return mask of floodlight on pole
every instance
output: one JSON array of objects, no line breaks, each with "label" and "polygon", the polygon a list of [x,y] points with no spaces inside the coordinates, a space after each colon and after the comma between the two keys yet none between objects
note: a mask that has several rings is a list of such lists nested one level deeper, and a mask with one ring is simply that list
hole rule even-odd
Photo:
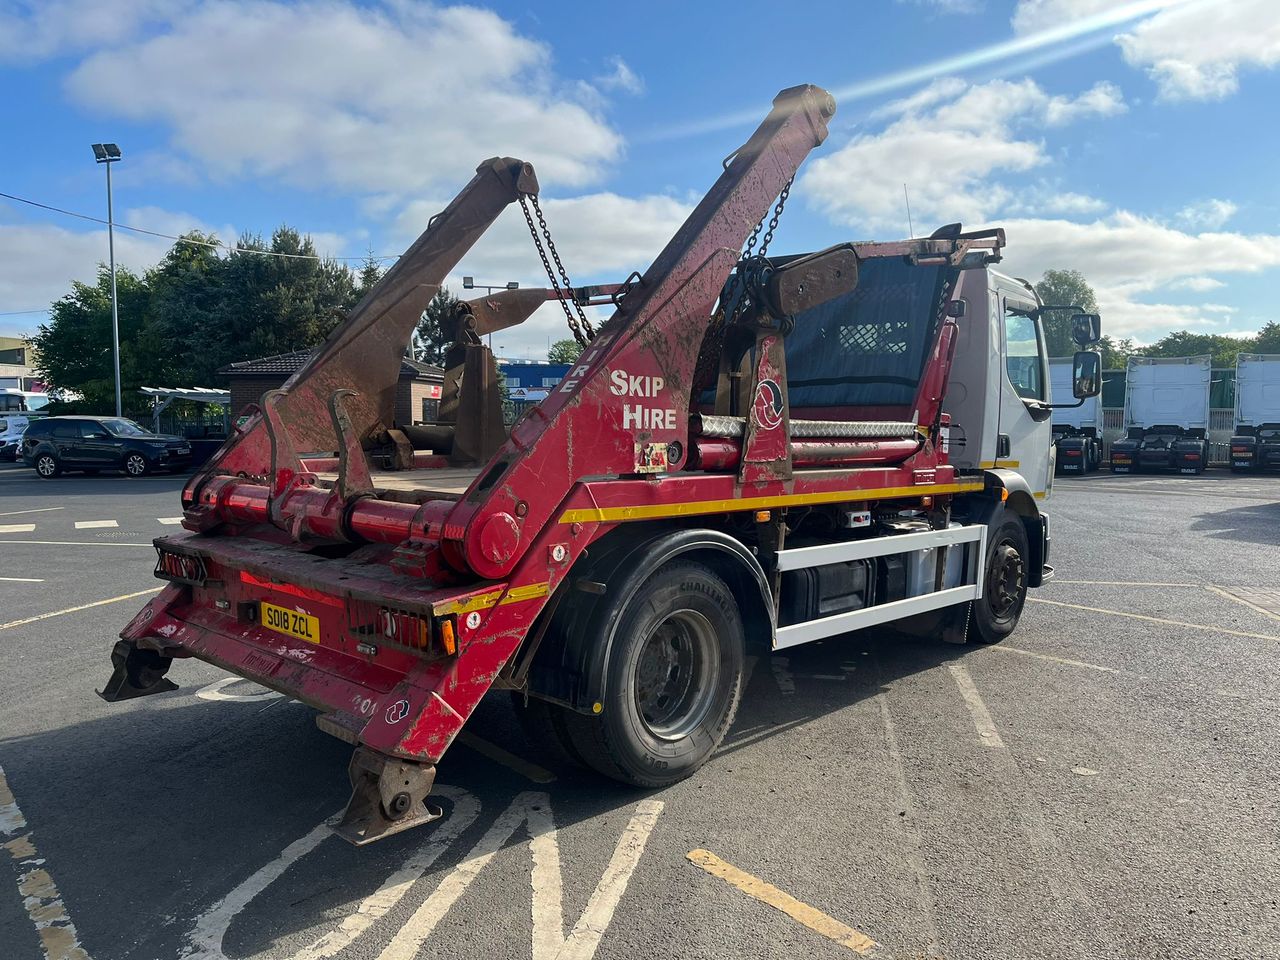
[{"label": "floodlight on pole", "polygon": [[[502,285],[496,285],[476,284],[473,276],[464,276],[462,279],[463,288],[468,290],[479,289],[483,289],[490,293],[496,290],[515,290],[519,288],[518,281],[509,281]],[[492,332],[488,336],[490,350],[492,350]]]},{"label": "floodlight on pole", "polygon": [[118,306],[116,271],[114,259],[114,226],[111,175],[111,164],[121,159],[121,149],[114,143],[97,143],[91,145],[96,162],[106,166],[107,197],[109,242],[109,260],[112,314],[112,338],[116,417],[122,416],[122,398],[119,335]]}]

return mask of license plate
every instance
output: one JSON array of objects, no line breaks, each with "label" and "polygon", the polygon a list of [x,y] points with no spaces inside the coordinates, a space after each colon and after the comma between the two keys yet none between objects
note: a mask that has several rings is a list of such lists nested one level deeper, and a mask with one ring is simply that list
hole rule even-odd
[{"label": "license plate", "polygon": [[294,611],[262,601],[260,605],[260,622],[269,629],[294,638],[318,644],[320,636],[318,617]]}]

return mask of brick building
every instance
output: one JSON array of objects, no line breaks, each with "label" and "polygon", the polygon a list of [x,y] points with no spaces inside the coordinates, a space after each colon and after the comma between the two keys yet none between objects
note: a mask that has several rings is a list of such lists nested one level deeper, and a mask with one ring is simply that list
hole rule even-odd
[{"label": "brick building", "polygon": [[[286,380],[300,369],[316,350],[311,349],[234,363],[220,368],[218,374],[229,381],[231,398],[230,412],[233,422],[249,403],[257,403],[266,391],[283,386]],[[406,425],[435,419],[443,381],[443,372],[440,367],[407,359],[403,359],[396,397],[395,414],[396,423]]]}]

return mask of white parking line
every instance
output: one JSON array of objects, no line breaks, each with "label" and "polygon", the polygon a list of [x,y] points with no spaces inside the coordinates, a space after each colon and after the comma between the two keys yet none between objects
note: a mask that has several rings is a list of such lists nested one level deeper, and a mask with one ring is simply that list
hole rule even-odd
[{"label": "white parking line", "polygon": [[76,530],[87,529],[112,528],[118,528],[118,522],[115,520],[91,520],[89,521],[75,521],[74,525]]},{"label": "white parking line", "polygon": [[35,845],[34,838],[9,786],[2,767],[0,767],[0,833],[6,840],[0,847],[7,851],[18,865],[17,886],[28,915],[35,927],[43,948],[46,960],[89,960],[89,956],[80,944],[76,929],[69,917],[61,895]]},{"label": "white parking line", "polygon": [[517,772],[535,783],[550,783],[556,780],[555,775],[549,771],[463,729],[457,736],[457,742]]},{"label": "white parking line", "polygon": [[979,737],[984,745],[1007,752],[1007,748],[1003,741],[985,704],[977,690],[967,669],[962,663],[948,664],[948,668],[970,713]]},{"label": "white parking line", "polygon": [[0,513],[0,516],[9,516],[27,514],[41,512],[48,512],[57,511],[65,509],[64,507],[49,507],[47,508],[36,508]]},{"label": "white parking line", "polygon": [[44,579],[30,578],[0,577],[0,582],[41,583],[46,581]]},{"label": "white parking line", "polygon": [[35,524],[5,524],[0,526],[0,534],[11,533],[27,533],[34,532],[36,528]]},{"label": "white parking line", "polygon": [[158,522],[164,525],[177,525],[181,523],[184,517],[179,516],[177,517],[167,517],[157,518]]}]

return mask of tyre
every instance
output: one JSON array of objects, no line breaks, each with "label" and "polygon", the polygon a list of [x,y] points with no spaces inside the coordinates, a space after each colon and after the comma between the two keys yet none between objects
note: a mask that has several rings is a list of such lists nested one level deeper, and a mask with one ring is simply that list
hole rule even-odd
[{"label": "tyre", "polygon": [[988,540],[984,574],[983,597],[972,604],[969,639],[978,643],[997,643],[1009,636],[1016,627],[1024,607],[1028,586],[1028,565],[1030,554],[1026,528],[1019,516],[1000,508],[988,524]]},{"label": "tyre", "polygon": [[634,785],[652,788],[668,786],[691,775],[703,765],[723,739],[734,718],[741,694],[745,633],[740,611],[728,585],[710,569],[698,563],[674,561],[654,572],[630,597],[619,597],[620,610],[609,604],[594,621],[598,625],[615,622],[598,714],[564,711],[561,717],[573,751],[587,765],[603,775]]},{"label": "tyre", "polygon": [[130,477],[142,477],[148,473],[150,469],[150,465],[146,457],[140,453],[134,452],[127,453],[123,459],[122,466],[123,472]]},{"label": "tyre", "polygon": [[40,454],[35,458],[33,466],[39,476],[44,479],[53,479],[60,475],[61,471],[61,467],[59,461],[51,454]]}]

